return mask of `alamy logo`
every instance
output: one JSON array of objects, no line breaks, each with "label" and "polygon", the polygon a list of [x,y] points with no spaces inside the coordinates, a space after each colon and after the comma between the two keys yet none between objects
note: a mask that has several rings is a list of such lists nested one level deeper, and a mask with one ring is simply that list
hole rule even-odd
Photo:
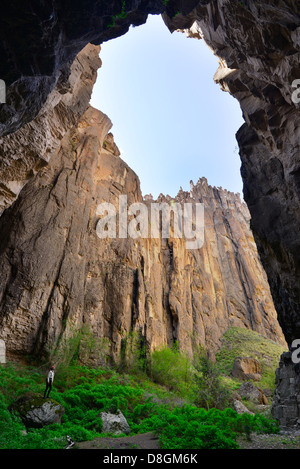
[{"label": "alamy logo", "polygon": [[296,89],[292,94],[292,99],[293,103],[297,104],[300,103],[300,79],[295,79],[292,83],[292,88],[296,88]]},{"label": "alamy logo", "polygon": [[0,104],[5,104],[6,102],[6,85],[4,80],[0,80]]},{"label": "alamy logo", "polygon": [[291,359],[294,364],[296,364],[300,363],[300,339],[296,339],[294,340],[293,341],[291,347],[292,350]]},{"label": "alamy logo", "polygon": [[177,203],[173,201],[170,204],[166,202],[151,202],[149,211],[149,205],[142,202],[133,203],[128,207],[126,195],[121,195],[119,199],[118,213],[116,208],[113,204],[104,202],[98,205],[96,214],[101,217],[98,221],[96,227],[97,236],[102,239],[107,238],[130,238],[134,239],[143,238],[177,238],[184,238],[186,242],[186,249],[199,249],[203,246],[204,240],[204,204],[200,203]]}]

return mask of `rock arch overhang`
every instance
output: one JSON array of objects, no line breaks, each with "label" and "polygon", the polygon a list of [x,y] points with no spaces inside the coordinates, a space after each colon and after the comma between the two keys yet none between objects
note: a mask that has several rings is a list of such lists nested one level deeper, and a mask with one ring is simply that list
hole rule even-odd
[{"label": "rock arch overhang", "polygon": [[[296,0],[271,1],[237,0],[144,0],[84,1],[41,1],[33,3],[17,0],[7,3],[1,8],[0,49],[1,54],[0,78],[5,81],[7,88],[7,103],[0,106],[0,132],[2,136],[15,132],[31,121],[38,114],[54,86],[58,86],[63,96],[71,66],[75,57],[88,43],[99,44],[126,33],[131,24],[137,26],[143,24],[149,14],[162,14],[165,22],[171,32],[177,29],[184,30],[189,36],[204,39],[212,50],[220,59],[220,66],[214,78],[225,91],[231,93],[240,103],[246,123],[237,133],[242,165],[241,171],[244,183],[244,195],[252,217],[251,224],[263,264],[266,270],[280,323],[289,345],[294,338],[300,338],[300,200],[300,124],[298,95],[294,87],[296,80],[300,78],[300,16]],[[6,161],[3,167],[7,170],[9,155],[5,154]]]}]

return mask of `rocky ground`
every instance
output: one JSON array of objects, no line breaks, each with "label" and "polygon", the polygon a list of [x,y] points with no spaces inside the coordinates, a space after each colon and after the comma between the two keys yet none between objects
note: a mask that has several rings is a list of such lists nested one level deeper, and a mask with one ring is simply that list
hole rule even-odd
[{"label": "rocky ground", "polygon": [[[128,437],[114,438],[98,438],[92,441],[77,443],[74,447],[74,449],[113,449],[117,450],[122,449],[159,449],[158,439],[150,432],[145,434]],[[239,437],[237,441],[241,449],[251,450],[252,449],[256,450],[259,449],[300,449],[300,432],[290,433],[283,432],[277,435],[271,434],[265,434],[261,435],[257,434],[252,434],[248,440],[246,437]]]},{"label": "rocky ground", "polygon": [[300,433],[283,433],[285,432],[276,435],[272,434],[265,434],[261,435],[255,434],[251,435],[249,440],[243,437],[238,438],[238,443],[242,449],[300,449]]}]

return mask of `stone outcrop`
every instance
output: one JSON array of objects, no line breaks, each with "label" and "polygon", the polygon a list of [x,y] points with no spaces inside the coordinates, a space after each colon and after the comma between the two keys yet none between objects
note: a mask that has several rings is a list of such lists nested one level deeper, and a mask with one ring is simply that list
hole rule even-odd
[{"label": "stone outcrop", "polygon": [[299,10],[294,2],[246,2],[218,0],[214,2],[201,2],[185,19],[179,15],[172,19],[165,16],[166,23],[172,31],[176,29],[184,30],[189,37],[203,39],[219,58],[220,65],[215,75],[215,80],[223,90],[231,93],[240,103],[245,123],[237,133],[237,137],[242,163],[241,171],[244,184],[244,197],[251,215],[251,225],[262,261],[267,274],[279,320],[289,346],[293,339],[300,337],[300,289],[299,285],[300,263],[300,229],[299,180],[300,102],[293,82],[300,77],[300,56],[299,37],[300,25]]},{"label": "stone outcrop", "polygon": [[16,199],[23,186],[42,168],[47,165],[53,153],[58,147],[63,137],[69,129],[75,125],[88,106],[97,75],[97,71],[101,64],[99,56],[100,47],[87,45],[78,55],[71,66],[69,75],[57,85],[47,98],[46,102],[34,120],[29,122],[16,131],[0,139],[0,214]]},{"label": "stone outcrop", "polygon": [[59,403],[52,399],[44,399],[42,395],[37,394],[30,392],[28,392],[16,400],[10,407],[10,411],[19,415],[24,424],[28,428],[40,428],[55,423],[61,423],[61,420],[64,413],[64,408]]},{"label": "stone outcrop", "polygon": [[254,413],[249,410],[241,401],[237,400],[236,399],[233,403],[234,409],[238,414],[249,413],[247,414],[254,415]]},{"label": "stone outcrop", "polygon": [[262,374],[262,369],[260,364],[258,360],[254,358],[246,357],[236,357],[233,364],[232,375],[234,377],[243,380],[249,380],[260,381]]},{"label": "stone outcrop", "polygon": [[[157,201],[142,197],[138,177],[121,158],[110,131],[111,123],[108,116],[89,106],[78,125],[65,134],[57,151],[53,154],[49,164],[25,185],[18,198],[2,215],[0,227],[0,315],[1,337],[6,341],[8,354],[46,354],[85,325],[97,339],[108,338],[110,345],[110,356],[118,361],[124,340],[133,331],[141,337],[148,351],[162,345],[178,342],[180,348],[192,355],[194,345],[199,343],[208,348],[212,355],[217,350],[221,336],[231,326],[248,327],[274,340],[285,343],[277,320],[266,277],[259,260],[254,240],[249,227],[249,211],[239,195],[209,186],[205,178],[200,179],[188,192],[180,190],[176,198],[161,195]],[[187,250],[186,238],[176,238],[172,232],[170,238],[133,238],[132,236],[100,239],[97,233],[100,216],[98,207],[103,202],[110,203],[118,209],[121,195],[126,195],[128,208],[138,201],[148,208],[153,203],[204,204],[205,223],[203,248]]]},{"label": "stone outcrop", "polygon": [[254,385],[251,381],[248,381],[243,383],[240,387],[238,392],[241,396],[246,398],[257,404],[263,405],[267,405],[268,404],[268,400],[263,391]]},{"label": "stone outcrop", "polygon": [[125,433],[126,434],[130,434],[131,431],[128,423],[122,412],[119,409],[116,414],[111,413],[107,412],[101,412],[100,416],[102,421],[102,433],[111,433],[117,435]]},{"label": "stone outcrop", "polygon": [[300,406],[300,394],[299,363],[295,364],[292,359],[292,352],[283,353],[281,357],[278,369],[276,371],[276,387],[271,410],[273,419],[276,419],[281,427],[290,429],[295,429],[299,430],[300,424],[299,410]]}]

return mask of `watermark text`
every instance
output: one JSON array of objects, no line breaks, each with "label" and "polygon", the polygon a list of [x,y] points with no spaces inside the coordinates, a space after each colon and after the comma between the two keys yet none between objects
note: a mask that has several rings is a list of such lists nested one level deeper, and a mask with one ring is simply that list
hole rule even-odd
[{"label": "watermark text", "polygon": [[98,205],[96,213],[100,218],[97,223],[96,228],[97,236],[102,239],[109,238],[118,238],[123,239],[129,237],[133,239],[144,238],[184,238],[186,242],[186,249],[199,249],[203,246],[204,240],[204,204],[200,203],[179,203],[172,201],[171,203],[163,202],[154,202],[149,205],[142,202],[137,202],[127,206],[127,195],[121,195],[119,198],[118,210],[114,204],[105,202]]},{"label": "watermark text", "polygon": [[5,104],[6,102],[6,84],[4,80],[0,79],[0,104]]}]

